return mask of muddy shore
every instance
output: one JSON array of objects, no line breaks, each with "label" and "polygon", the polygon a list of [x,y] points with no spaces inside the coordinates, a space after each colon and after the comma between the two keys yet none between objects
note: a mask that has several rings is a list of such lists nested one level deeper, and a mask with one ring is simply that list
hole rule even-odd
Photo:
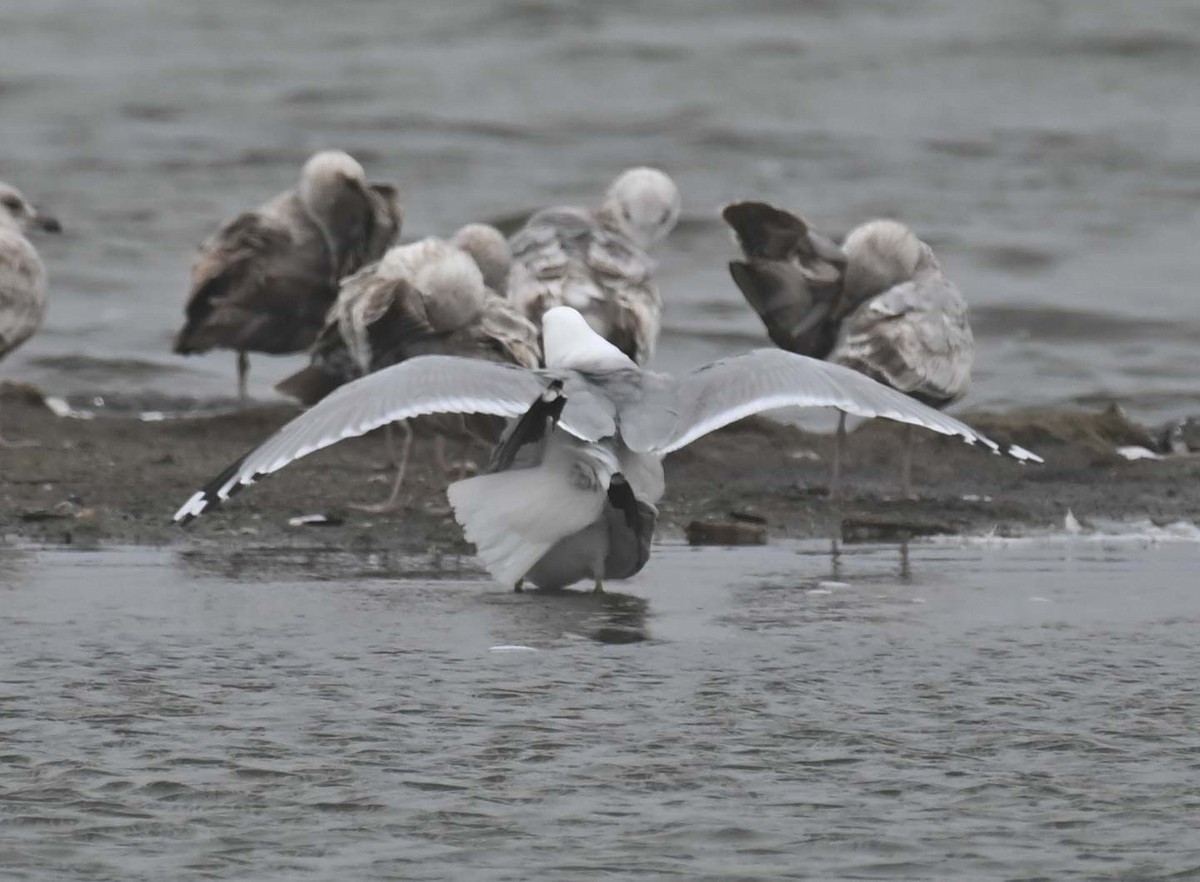
[{"label": "muddy shore", "polygon": [[[1149,519],[1157,523],[1200,520],[1200,458],[1189,456],[1130,462],[1116,453],[1117,446],[1152,443],[1148,431],[1111,410],[1097,413],[1045,411],[963,414],[966,420],[999,440],[1017,442],[1045,456],[1044,466],[1024,466],[932,433],[920,432],[913,467],[920,499],[899,500],[896,459],[901,443],[897,425],[880,420],[866,423],[850,436],[847,498],[835,503],[826,497],[831,438],[755,418],[710,435],[666,460],[667,493],[661,505],[660,540],[705,534],[694,522],[732,525],[748,539],[835,537],[888,539],[907,533],[1021,533],[1062,524],[1068,509],[1079,519]],[[332,446],[266,479],[185,530],[170,523],[171,514],[199,486],[298,412],[284,403],[263,404],[221,416],[154,422],[108,417],[86,420],[56,417],[31,390],[7,387],[0,402],[6,434],[38,442],[36,447],[0,449],[0,535],[6,543],[142,544],[237,550],[283,546],[411,552],[426,557],[471,554],[445,503],[446,478],[433,464],[432,443],[415,443],[404,509],[388,516],[349,509],[348,503],[381,500],[388,490],[386,447],[379,433]],[[328,516],[331,524],[294,526],[288,520],[315,513]]]}]

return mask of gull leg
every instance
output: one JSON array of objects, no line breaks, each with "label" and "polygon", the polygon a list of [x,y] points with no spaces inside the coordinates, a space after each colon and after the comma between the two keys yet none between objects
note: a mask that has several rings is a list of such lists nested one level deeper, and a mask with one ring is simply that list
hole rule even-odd
[{"label": "gull leg", "polygon": [[249,367],[247,353],[242,350],[237,350],[237,368],[238,400],[241,405],[245,405],[248,399],[247,390],[247,379]]},{"label": "gull leg", "polygon": [[914,427],[910,424],[906,424],[904,428],[904,448],[902,460],[902,496],[908,500],[914,500],[918,497],[913,490],[912,481],[912,465],[914,441]]},{"label": "gull leg", "polygon": [[446,444],[444,436],[439,432],[434,439],[434,456],[435,462],[443,474],[443,477],[448,477],[450,468],[446,458]]},{"label": "gull leg", "polygon": [[371,513],[388,513],[396,511],[399,507],[399,500],[413,438],[413,432],[407,421],[401,423],[405,437],[401,448],[396,477],[389,498],[382,503],[370,504],[350,504],[349,507],[358,510]]},{"label": "gull leg", "polygon": [[514,593],[524,593],[524,579],[520,577],[516,582],[514,586]]},{"label": "gull leg", "polygon": [[476,440],[469,434],[464,443],[460,453],[460,460],[458,464],[458,479],[463,480],[471,473],[478,470],[476,464],[470,460],[470,454]]},{"label": "gull leg", "polygon": [[593,594],[603,594],[605,593],[602,580],[598,578],[594,581]]},{"label": "gull leg", "polygon": [[392,423],[389,423],[384,426],[384,436],[386,451],[386,457],[393,467],[399,467],[400,463],[399,455],[396,448],[395,436]]},{"label": "gull leg", "polygon": [[845,412],[839,412],[838,426],[835,435],[835,442],[832,463],[829,497],[832,500],[841,498],[841,478],[843,449],[845,444],[845,426],[846,416]]}]

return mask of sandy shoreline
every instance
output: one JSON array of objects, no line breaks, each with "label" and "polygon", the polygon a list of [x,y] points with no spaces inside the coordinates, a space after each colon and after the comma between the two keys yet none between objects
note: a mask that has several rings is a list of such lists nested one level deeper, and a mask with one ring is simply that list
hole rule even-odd
[{"label": "sandy shoreline", "polygon": [[[998,415],[967,413],[964,419],[996,438],[1017,442],[1045,456],[1046,466],[1026,467],[932,433],[920,433],[913,469],[920,500],[898,500],[894,458],[899,448],[899,427],[885,421],[868,422],[850,436],[849,498],[835,504],[825,497],[830,439],[760,419],[750,419],[702,440],[667,459],[667,494],[661,506],[659,538],[683,538],[692,522],[733,524],[750,539],[835,537],[888,540],[900,532],[1016,534],[1061,524],[1068,509],[1084,522],[1090,519],[1149,519],[1159,524],[1200,518],[1200,457],[1176,457],[1155,461],[1127,461],[1115,453],[1116,446],[1149,442],[1148,432],[1114,411],[1098,413],[1027,411]],[[197,487],[296,413],[295,408],[273,402],[223,416],[158,422],[113,418],[82,420],[55,417],[36,397],[9,388],[1,405],[8,434],[38,442],[38,447],[0,450],[0,536],[6,542],[169,545],[238,550],[266,547],[386,549],[430,556],[471,554],[444,501],[445,478],[432,464],[432,444],[416,443],[404,510],[387,516],[349,510],[347,503],[378,500],[387,493],[384,441],[378,434],[344,442],[297,463],[244,492],[228,506],[183,530],[169,522],[171,514]],[[288,519],[320,513],[331,516],[334,526],[290,526]]]}]

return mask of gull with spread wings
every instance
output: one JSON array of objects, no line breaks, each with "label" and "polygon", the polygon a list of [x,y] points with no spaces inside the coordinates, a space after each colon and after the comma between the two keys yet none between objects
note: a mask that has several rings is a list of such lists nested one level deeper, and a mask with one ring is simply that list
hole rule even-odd
[{"label": "gull with spread wings", "polygon": [[[514,588],[549,555],[562,555],[565,545],[602,518],[615,496],[653,505],[665,492],[662,458],[706,434],[752,414],[781,407],[833,407],[862,417],[883,417],[960,438],[1022,461],[1042,461],[1035,454],[1016,446],[1000,446],[959,421],[848,368],[775,349],[763,349],[713,362],[679,378],[640,369],[628,356],[594,332],[576,309],[556,306],[543,316],[544,370],[450,356],[419,356],[342,386],[237,461],[192,496],[173,517],[183,524],[226,500],[238,490],[312,452],[395,421],[431,413],[482,413],[511,418],[523,416],[547,396],[563,398],[535,466],[504,469],[451,484],[447,494],[455,515],[488,571],[499,583]],[[575,553],[594,556],[594,564],[585,571],[600,587],[609,550],[584,546]]]}]

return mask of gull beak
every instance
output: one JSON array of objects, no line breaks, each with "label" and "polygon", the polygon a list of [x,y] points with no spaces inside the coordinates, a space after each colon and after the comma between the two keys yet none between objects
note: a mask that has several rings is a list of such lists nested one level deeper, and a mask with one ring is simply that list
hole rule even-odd
[{"label": "gull beak", "polygon": [[32,219],[32,224],[42,230],[46,232],[58,234],[62,232],[62,226],[59,220],[53,216],[35,208],[35,213]]}]

